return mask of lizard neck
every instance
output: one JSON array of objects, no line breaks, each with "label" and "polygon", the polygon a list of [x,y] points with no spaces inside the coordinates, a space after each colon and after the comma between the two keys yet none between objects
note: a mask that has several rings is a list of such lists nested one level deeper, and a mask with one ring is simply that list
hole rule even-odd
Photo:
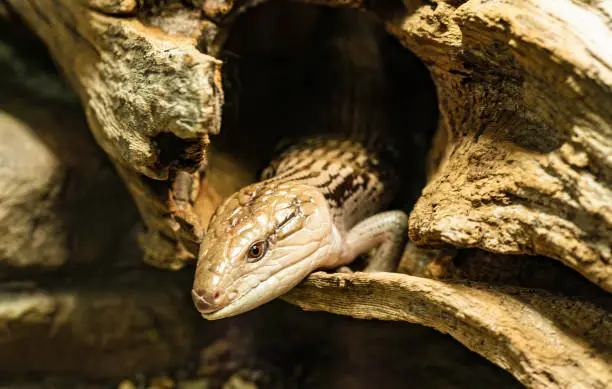
[{"label": "lizard neck", "polygon": [[296,182],[315,187],[322,193],[329,205],[334,223],[340,232],[344,233],[359,221],[385,208],[396,194],[398,182],[394,164],[380,157],[385,154],[373,147],[367,148],[360,141],[336,139],[329,137],[314,137],[300,140],[282,150],[263,173],[262,179],[268,182]]}]

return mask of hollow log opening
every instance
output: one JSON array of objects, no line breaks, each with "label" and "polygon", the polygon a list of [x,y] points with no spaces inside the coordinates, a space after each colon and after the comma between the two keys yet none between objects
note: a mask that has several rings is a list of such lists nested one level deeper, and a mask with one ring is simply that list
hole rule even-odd
[{"label": "hollow log opening", "polygon": [[[229,35],[219,54],[224,59],[225,101],[221,131],[211,138],[211,148],[207,173],[212,187],[221,189],[223,197],[256,180],[260,172],[271,160],[279,142],[290,138],[343,131],[342,127],[371,126],[366,130],[388,132],[401,159],[402,191],[393,206],[410,211],[426,182],[427,159],[438,118],[434,86],[424,65],[391,35],[385,32],[382,23],[372,15],[360,11],[273,1],[248,10],[233,22]],[[230,174],[217,175],[216,152],[245,167],[246,172],[238,175]],[[359,77],[371,77],[369,73],[376,73],[378,84],[355,98],[348,86],[365,84]],[[248,178],[225,189],[220,181],[229,176]],[[348,74],[343,74],[344,68],[353,70]]]}]

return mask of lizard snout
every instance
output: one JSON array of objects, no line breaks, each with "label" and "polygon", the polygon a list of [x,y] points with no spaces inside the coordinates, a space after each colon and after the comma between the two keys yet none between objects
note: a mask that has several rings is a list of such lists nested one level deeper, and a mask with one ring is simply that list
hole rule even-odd
[{"label": "lizard snout", "polygon": [[192,298],[195,305],[197,309],[200,313],[211,313],[217,311],[223,307],[221,294],[217,289],[217,291],[207,292],[203,290],[199,289],[192,289]]}]

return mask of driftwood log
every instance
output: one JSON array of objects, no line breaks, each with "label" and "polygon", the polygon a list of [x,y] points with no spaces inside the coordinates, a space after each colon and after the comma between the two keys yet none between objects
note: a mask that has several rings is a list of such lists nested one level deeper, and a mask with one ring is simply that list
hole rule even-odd
[{"label": "driftwood log", "polygon": [[[79,96],[93,136],[112,161],[134,199],[146,229],[138,236],[148,264],[177,270],[194,259],[210,213],[223,197],[256,177],[252,167],[263,162],[231,133],[233,92],[241,97],[236,105],[259,101],[258,107],[242,107],[236,132],[256,134],[264,156],[267,141],[283,131],[265,121],[263,111],[272,116],[276,108],[267,86],[303,65],[304,58],[290,54],[309,48],[317,27],[318,5],[366,10],[387,32],[418,58],[427,68],[421,87],[435,89],[440,120],[428,124],[436,128],[427,161],[420,159],[428,180],[410,213],[410,237],[414,245],[407,250],[401,269],[408,274],[343,275],[316,273],[283,299],[308,310],[320,310],[361,318],[411,322],[426,325],[446,333],[515,376],[529,388],[606,388],[612,386],[612,101],[612,15],[605,1],[414,1],[391,3],[319,0],[304,4],[273,3],[262,5],[214,0],[165,2],[125,0],[8,0],[8,9],[20,16],[39,35]],[[45,195],[41,215],[27,216],[18,203],[5,214],[18,215],[24,229],[37,225],[54,206],[53,188],[62,182],[52,157],[40,152],[33,168],[45,170],[45,180],[24,173],[14,174],[24,181],[19,193],[0,193],[7,198]],[[32,264],[31,245],[11,239],[12,248],[0,258],[9,273],[17,267],[59,267],[70,258],[56,241],[38,241],[34,251],[44,250],[49,255]],[[401,89],[393,93],[408,95],[405,105],[394,105],[388,114],[401,118],[430,108],[417,105],[427,100]],[[232,45],[242,49],[239,69],[252,68],[250,82],[238,73],[233,87],[224,90],[222,76],[231,81]],[[284,66],[266,72],[248,60],[258,56],[286,61]],[[28,139],[14,139],[15,159]],[[364,18],[362,12],[335,10],[350,18]],[[426,125],[403,129],[427,136]],[[64,220],[43,225],[62,232]],[[249,40],[248,25],[256,30],[260,41]]]}]

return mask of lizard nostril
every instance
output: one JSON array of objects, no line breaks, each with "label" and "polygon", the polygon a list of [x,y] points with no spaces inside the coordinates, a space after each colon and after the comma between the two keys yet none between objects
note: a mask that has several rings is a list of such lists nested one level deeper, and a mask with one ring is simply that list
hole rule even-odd
[{"label": "lizard nostril", "polygon": [[197,309],[202,313],[210,313],[219,310],[221,307],[221,303],[220,299],[221,295],[220,291],[216,291],[211,299],[211,295],[200,289],[192,290],[192,298]]}]

